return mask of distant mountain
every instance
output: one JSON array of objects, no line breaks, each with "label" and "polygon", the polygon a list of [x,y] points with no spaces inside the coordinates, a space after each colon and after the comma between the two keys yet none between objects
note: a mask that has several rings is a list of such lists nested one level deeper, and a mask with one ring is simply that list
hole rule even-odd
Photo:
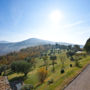
[{"label": "distant mountain", "polygon": [[0,41],[0,43],[10,43],[7,41]]},{"label": "distant mountain", "polygon": [[7,42],[7,43],[0,41],[1,42],[0,45],[0,55],[2,55],[15,51],[19,51],[20,49],[34,46],[48,44],[53,44],[55,43],[50,41],[44,40],[43,40],[35,38],[31,38],[20,42],[11,43]]},{"label": "distant mountain", "polygon": [[[55,42],[44,40],[39,39],[35,38],[31,38],[20,42],[10,43],[12,42],[2,41],[4,42],[0,41],[0,55],[3,55],[11,52],[18,51],[23,48],[25,48],[35,46],[49,44],[53,44],[57,43]],[[58,42],[59,44],[64,45],[72,45],[68,43]]]}]

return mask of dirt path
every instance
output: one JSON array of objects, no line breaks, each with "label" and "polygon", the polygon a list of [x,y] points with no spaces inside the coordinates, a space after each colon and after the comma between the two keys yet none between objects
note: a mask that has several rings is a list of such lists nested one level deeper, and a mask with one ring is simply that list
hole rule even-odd
[{"label": "dirt path", "polygon": [[90,65],[88,65],[86,69],[82,72],[81,73],[78,77],[67,86],[64,90],[90,90]]}]

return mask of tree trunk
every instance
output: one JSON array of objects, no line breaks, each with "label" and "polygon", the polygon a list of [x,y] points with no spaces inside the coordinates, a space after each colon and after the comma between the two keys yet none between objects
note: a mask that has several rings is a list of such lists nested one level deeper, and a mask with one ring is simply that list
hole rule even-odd
[{"label": "tree trunk", "polygon": [[24,73],[25,78],[27,75],[27,73]]},{"label": "tree trunk", "polygon": [[53,73],[55,71],[54,64],[54,60],[52,61],[53,67]]}]

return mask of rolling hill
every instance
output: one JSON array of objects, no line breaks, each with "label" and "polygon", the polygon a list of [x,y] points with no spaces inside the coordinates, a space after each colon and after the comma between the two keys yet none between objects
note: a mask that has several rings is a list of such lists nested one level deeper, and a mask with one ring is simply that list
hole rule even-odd
[{"label": "rolling hill", "polygon": [[19,51],[20,49],[34,46],[48,44],[54,44],[54,42],[43,40],[35,38],[31,38],[20,42],[11,43],[7,42],[6,43],[1,41],[0,44],[0,55],[2,55],[15,51]]},{"label": "rolling hill", "polygon": [[[23,48],[25,48],[35,46],[49,44],[53,44],[57,43],[55,42],[44,40],[39,39],[35,38],[31,38],[20,42],[13,42],[15,43],[5,41],[1,41],[0,44],[0,55],[4,55],[11,52],[18,51]],[[68,43],[60,42],[56,42],[62,45],[71,45]],[[73,44],[72,43],[72,45],[73,45]]]}]

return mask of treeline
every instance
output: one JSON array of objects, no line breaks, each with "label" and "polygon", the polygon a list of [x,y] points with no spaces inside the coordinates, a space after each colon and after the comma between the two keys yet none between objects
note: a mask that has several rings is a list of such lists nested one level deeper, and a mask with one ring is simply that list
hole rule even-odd
[{"label": "treeline", "polygon": [[38,57],[42,57],[43,55],[44,54],[48,52],[49,49],[50,51],[49,55],[50,55],[55,52],[53,51],[56,49],[58,49],[58,52],[63,49],[67,50],[71,50],[72,49],[78,51],[76,50],[80,50],[80,46],[76,45],[72,46],[73,45],[67,45],[69,46],[57,44],[53,45],[47,44],[49,45],[43,45],[32,47],[27,48],[23,49],[22,49],[18,52],[13,52],[3,56],[0,56],[0,64],[4,64],[8,65],[12,63],[14,61],[20,60],[24,60],[28,58],[28,56],[30,60],[30,58],[34,59]]}]

